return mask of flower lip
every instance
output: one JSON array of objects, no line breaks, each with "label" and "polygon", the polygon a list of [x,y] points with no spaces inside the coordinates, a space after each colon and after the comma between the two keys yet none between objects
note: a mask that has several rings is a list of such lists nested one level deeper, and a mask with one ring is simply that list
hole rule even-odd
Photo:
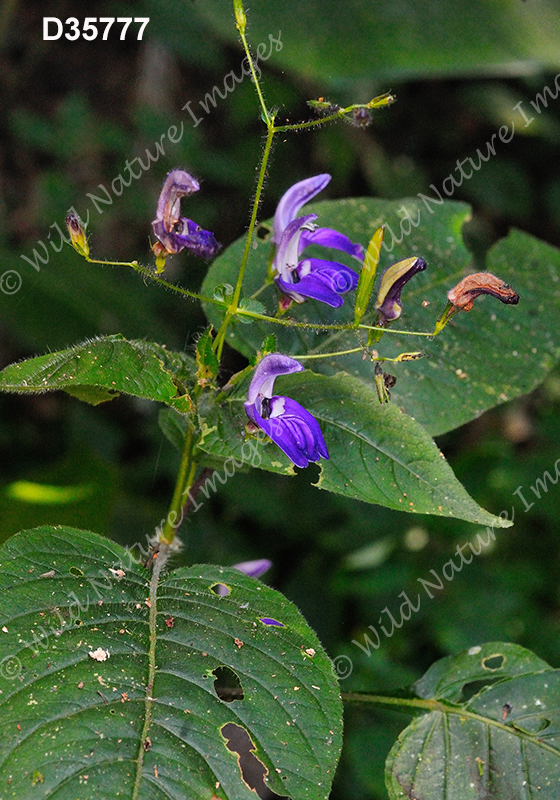
[{"label": "flower lip", "polygon": [[[190,219],[180,216],[181,199],[190,195],[199,190],[200,186],[197,180],[184,170],[173,170],[167,176],[161,191],[157,207],[156,218],[152,223],[154,233],[167,254],[175,254],[186,248],[197,255],[207,258],[214,256],[219,250],[220,246],[211,232],[204,230]],[[161,254],[161,246],[154,246]]]},{"label": "flower lip", "polygon": [[452,289],[447,294],[448,300],[457,308],[467,311],[471,311],[475,299],[482,294],[488,294],[498,299],[503,303],[516,305],[519,301],[519,295],[506,283],[491,273],[487,272],[479,272],[466,276]]},{"label": "flower lip", "polygon": [[152,224],[154,233],[168,254],[175,254],[185,249],[204,258],[209,258],[217,254],[221,247],[211,232],[204,230],[193,221],[185,217],[181,217],[175,222],[170,231],[166,229],[164,222],[160,220],[154,220]]},{"label": "flower lip", "polygon": [[287,294],[300,303],[308,298],[317,300],[335,308],[342,306],[344,301],[340,295],[350,290],[355,289],[358,283],[358,274],[349,267],[338,262],[327,261],[320,259],[305,259],[299,263],[297,269],[293,271],[290,282],[283,281],[280,277],[275,278],[277,285]]}]

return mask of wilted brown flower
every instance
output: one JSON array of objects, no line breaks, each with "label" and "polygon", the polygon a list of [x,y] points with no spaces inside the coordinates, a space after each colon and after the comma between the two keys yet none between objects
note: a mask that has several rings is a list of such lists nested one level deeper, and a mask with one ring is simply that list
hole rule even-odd
[{"label": "wilted brown flower", "polygon": [[458,311],[470,311],[476,298],[482,294],[489,294],[506,304],[517,304],[520,296],[506,283],[491,273],[487,272],[480,272],[465,276],[447,295],[449,303],[441,316],[437,321],[434,330],[434,335],[438,334]]},{"label": "wilted brown flower", "polygon": [[519,300],[519,295],[506,283],[491,273],[487,272],[479,272],[467,276],[448,292],[447,297],[454,307],[461,310],[468,311],[472,309],[474,300],[481,294],[489,294],[506,304],[517,304]]}]

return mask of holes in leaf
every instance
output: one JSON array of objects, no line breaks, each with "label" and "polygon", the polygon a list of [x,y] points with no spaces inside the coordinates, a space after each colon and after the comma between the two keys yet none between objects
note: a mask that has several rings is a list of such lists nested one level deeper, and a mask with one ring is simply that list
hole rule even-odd
[{"label": "holes in leaf", "polygon": [[219,596],[225,596],[229,595],[231,591],[229,587],[222,583],[216,583],[209,588],[215,594]]},{"label": "holes in leaf", "polygon": [[212,674],[215,676],[214,686],[214,690],[219,699],[228,703],[237,700],[244,700],[244,692],[238,675],[230,668],[226,666],[220,666],[213,670]]},{"label": "holes in leaf", "polygon": [[73,566],[69,568],[69,572],[76,577],[81,577],[85,574],[84,573],[80,568]]},{"label": "holes in leaf", "polygon": [[268,626],[271,626],[284,627],[283,623],[272,618],[259,618],[259,621]]},{"label": "holes in leaf", "polygon": [[271,228],[267,225],[262,222],[257,228],[256,234],[258,239],[264,242],[268,240],[271,232]]},{"label": "holes in leaf", "polygon": [[476,695],[484,689],[493,685],[494,684],[502,681],[502,677],[497,677],[493,678],[489,678],[471,682],[464,684],[459,702],[464,703],[469,701]]},{"label": "holes in leaf", "polygon": [[505,657],[500,654],[494,654],[482,660],[482,668],[492,671],[496,671],[502,668],[505,662]]},{"label": "holes in leaf", "polygon": [[265,766],[254,754],[256,749],[246,729],[234,723],[226,723],[220,730],[226,742],[226,747],[233,753],[237,754],[241,777],[246,786],[255,792],[261,800],[290,800],[289,797],[276,795],[265,783],[265,779],[268,774],[268,770]]}]

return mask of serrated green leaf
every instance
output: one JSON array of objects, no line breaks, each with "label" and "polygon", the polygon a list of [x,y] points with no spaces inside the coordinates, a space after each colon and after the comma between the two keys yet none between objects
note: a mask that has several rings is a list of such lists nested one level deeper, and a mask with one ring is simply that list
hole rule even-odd
[{"label": "serrated green leaf", "polygon": [[401,800],[412,797],[428,797],[432,800],[479,800],[482,796],[501,800],[526,799],[555,800],[560,794],[560,670],[555,670],[528,651],[516,645],[500,643],[489,643],[437,662],[415,686],[417,696],[433,703],[433,710],[415,719],[400,735],[387,760],[386,781],[391,800]]},{"label": "serrated green leaf", "polygon": [[26,360],[6,367],[0,374],[0,391],[22,393],[35,393],[57,390],[67,390],[80,399],[95,403],[109,398],[109,393],[121,392],[165,403],[183,412],[192,411],[192,405],[187,389],[194,377],[193,360],[181,353],[174,353],[155,343],[139,340],[129,341],[118,334],[91,340],[62,351]]},{"label": "serrated green leaf", "polygon": [[[406,337],[387,332],[376,347],[382,356],[394,357],[405,351],[422,349],[428,358],[418,362],[390,365],[398,383],[390,390],[394,402],[436,436],[472,420],[490,408],[533,390],[544,378],[560,357],[560,330],[556,322],[560,314],[560,250],[516,230],[489,250],[487,268],[510,283],[520,296],[519,306],[504,306],[491,297],[478,298],[472,311],[459,313],[440,335],[432,340],[425,337]],[[383,248],[378,273],[383,272],[388,265],[413,255],[425,258],[429,265],[403,292],[403,314],[394,327],[398,330],[432,331],[437,318],[447,303],[446,292],[473,268],[471,255],[462,241],[462,224],[471,217],[468,205],[449,201],[429,208],[419,199],[387,201],[364,198],[321,203],[308,208],[318,212],[320,224],[337,229],[365,245],[381,223],[387,224],[384,243],[392,248],[390,255]],[[257,321],[251,328],[233,325],[227,342],[249,357],[256,353],[264,336],[274,328],[280,351],[287,354],[331,352],[358,346],[354,333],[321,334]],[[372,365],[359,354],[314,360],[313,369],[330,375],[343,370],[373,386]],[[336,311],[310,301],[290,310],[297,322],[352,322],[352,300],[347,299],[344,307]],[[265,280],[270,245],[256,240],[247,266],[245,292],[255,292]],[[206,280],[211,284],[235,275],[243,243],[240,239],[213,263]],[[276,298],[273,286],[260,294],[271,315],[275,314]],[[221,311],[207,306],[206,311],[213,323],[219,324]],[[417,228],[407,221],[406,214],[415,221],[420,220]]]},{"label": "serrated green leaf", "polygon": [[[4,725],[0,746],[0,782],[3,798],[55,797],[65,800],[172,797],[176,800],[207,800],[214,794],[222,800],[251,800],[256,794],[243,782],[236,748],[250,758],[249,746],[270,789],[278,795],[320,800],[327,798],[341,744],[341,704],[331,662],[295,607],[284,596],[233,569],[203,565],[171,571],[153,588],[148,570],[138,565],[122,547],[95,534],[67,528],[41,528],[16,535],[0,550],[0,712]],[[217,694],[216,677],[227,668],[239,681],[237,691]],[[228,588],[227,596],[215,593],[217,583]]]},{"label": "serrated green leaf", "polygon": [[[359,381],[345,374],[329,377],[306,371],[297,375],[280,377],[275,384],[275,392],[294,398],[315,416],[320,424],[331,459],[320,461],[321,474],[317,486],[350,497],[404,511],[455,517],[484,525],[510,526],[511,522],[484,511],[468,494],[456,478],[439,449],[420,425],[391,403],[380,405],[376,393]],[[247,378],[219,405],[209,405],[204,413],[203,434],[199,447],[211,455],[237,463],[289,474],[293,469],[289,460],[273,443],[246,439],[244,429],[247,419],[243,405],[246,398]]]},{"label": "serrated green leaf", "polygon": [[[250,298],[243,298],[239,305],[240,309],[259,314],[265,314],[266,310],[263,304],[258,300]],[[239,321],[243,324],[251,324],[255,321],[251,317],[240,314],[238,316]]]},{"label": "serrated green leaf", "polygon": [[219,361],[213,349],[212,327],[209,327],[200,337],[197,342],[196,352],[197,370],[197,378],[199,385],[205,385],[209,383],[213,383],[218,373],[219,367]]},{"label": "serrated green leaf", "polygon": [[276,338],[275,334],[271,334],[266,337],[261,346],[260,351],[263,356],[276,352],[278,350]]}]

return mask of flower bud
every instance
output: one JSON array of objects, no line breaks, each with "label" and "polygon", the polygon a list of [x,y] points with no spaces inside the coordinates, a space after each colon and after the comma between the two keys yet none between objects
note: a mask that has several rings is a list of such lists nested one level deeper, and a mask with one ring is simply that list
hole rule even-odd
[{"label": "flower bud", "polygon": [[242,0],[234,0],[234,10],[236,22],[236,26],[240,32],[240,33],[244,33],[246,26],[247,21],[245,12]]},{"label": "flower bud", "polygon": [[370,125],[372,121],[372,115],[370,111],[364,107],[359,108],[354,108],[352,114],[352,120],[353,124],[357,127],[366,127]]},{"label": "flower bud", "polygon": [[76,213],[70,211],[65,220],[73,248],[81,255],[85,257],[89,257],[89,246],[87,241],[85,228],[82,221]]},{"label": "flower bud", "polygon": [[426,269],[427,265],[424,259],[417,257],[410,257],[389,267],[383,275],[379,292],[375,307],[379,312],[380,320],[383,324],[398,319],[402,313],[401,292],[406,283],[417,273]]},{"label": "flower bud", "polygon": [[292,298],[284,294],[280,296],[278,304],[278,310],[280,315],[286,313],[293,304],[295,302]]}]

